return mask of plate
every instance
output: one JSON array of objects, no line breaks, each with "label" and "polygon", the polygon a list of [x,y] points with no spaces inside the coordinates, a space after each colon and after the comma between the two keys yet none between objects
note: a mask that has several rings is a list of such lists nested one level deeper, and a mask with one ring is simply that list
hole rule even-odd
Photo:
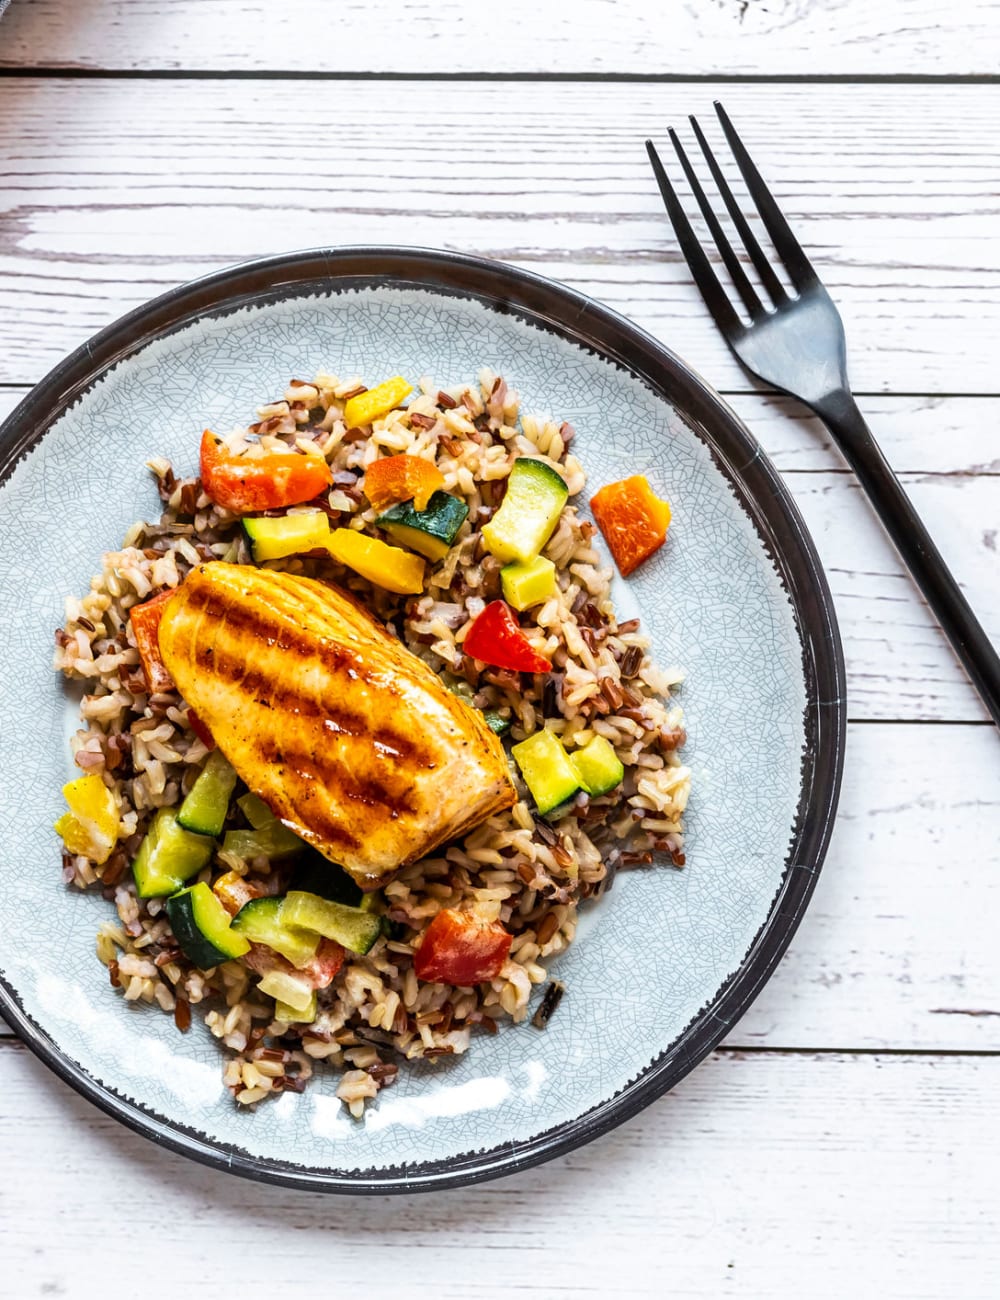
[{"label": "plate", "polygon": [[[561,285],[499,263],[424,249],[348,248],[304,252],[247,263],[173,290],[107,328],[52,371],[0,428],[0,599],[5,675],[0,685],[0,753],[7,784],[1,808],[6,865],[0,908],[0,1011],[33,1050],[67,1082],[117,1119],[171,1149],[232,1172],[291,1186],[348,1192],[414,1191],[498,1176],[568,1151],[623,1121],[675,1084],[727,1034],[772,973],[808,902],[826,849],[839,790],[845,725],[843,655],[825,577],[804,525],[777,474],[739,419],[679,358],[620,316]],[[181,1036],[169,1016],[111,995],[93,937],[110,906],[62,885],[53,821],[61,809],[60,785],[72,775],[66,742],[77,708],[50,669],[53,629],[61,623],[63,595],[85,591],[103,549],[116,549],[129,523],[160,508],[144,461],[160,453],[190,473],[200,430],[246,424],[256,403],[322,368],[343,374],[431,376],[443,386],[470,381],[484,364],[505,375],[528,411],[544,410],[573,423],[589,487],[644,472],[675,511],[667,546],[614,593],[620,609],[641,613],[660,664],[682,664],[693,784],[685,870],[651,869],[620,875],[608,896],[588,910],[576,943],[552,967],[568,991],[546,1031],[509,1025],[445,1065],[415,1065],[356,1122],[334,1097],[335,1074],[246,1113],[235,1108],[221,1081],[222,1056],[199,1020]]]}]

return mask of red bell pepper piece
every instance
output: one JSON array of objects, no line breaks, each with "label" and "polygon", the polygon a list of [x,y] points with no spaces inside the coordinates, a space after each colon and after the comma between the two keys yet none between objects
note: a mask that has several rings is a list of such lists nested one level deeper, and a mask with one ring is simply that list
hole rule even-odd
[{"label": "red bell pepper piece", "polygon": [[463,986],[469,986],[493,979],[499,974],[511,947],[512,937],[499,922],[487,922],[470,913],[447,909],[438,913],[430,923],[414,959],[414,971],[419,980]]},{"label": "red bell pepper piece", "polygon": [[268,453],[258,456],[233,454],[210,430],[204,430],[200,448],[200,472],[203,489],[219,505],[238,514],[280,508],[309,501],[331,484],[332,474],[323,457],[298,453]]},{"label": "red bell pepper piece", "polygon": [[161,657],[158,642],[158,632],[165,602],[174,594],[174,589],[167,589],[141,604],[133,607],[129,615],[146,682],[150,693],[166,692],[175,689],[175,684]]},{"label": "red bell pepper piece", "polygon": [[510,670],[537,673],[550,671],[551,665],[546,658],[535,651],[521,629],[511,608],[503,600],[496,600],[487,605],[471,626],[463,643],[465,653],[487,664]]}]

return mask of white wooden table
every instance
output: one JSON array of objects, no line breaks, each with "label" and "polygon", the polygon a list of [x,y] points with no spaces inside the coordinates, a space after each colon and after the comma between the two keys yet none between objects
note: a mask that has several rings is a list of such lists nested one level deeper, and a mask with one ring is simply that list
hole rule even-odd
[{"label": "white wooden table", "polygon": [[174,1296],[228,1296],[243,1284],[440,1298],[538,1296],[981,1298],[1000,1295],[1000,741],[825,434],[795,404],[750,385],[715,333],[675,249],[644,159],[642,139],[723,97],[846,318],[853,380],[871,421],[988,628],[1000,638],[1000,5],[999,0],[576,0],[505,0],[272,0],[15,0],[0,24],[0,407],[5,412],[67,350],[135,304],[182,280],[247,256],[326,243],[418,242],[496,256],[556,277],[613,305],[668,342],[728,395],[783,472],[814,533],[836,598],[848,662],[851,722],[841,816],[812,907],[777,975],[726,1043],[675,1091],[618,1131],[557,1163],[466,1192],[358,1201],[312,1197],[244,1183],[188,1163],[119,1128],[64,1087],[7,1033],[0,1042],[0,1297],[109,1295],[153,1286]]}]

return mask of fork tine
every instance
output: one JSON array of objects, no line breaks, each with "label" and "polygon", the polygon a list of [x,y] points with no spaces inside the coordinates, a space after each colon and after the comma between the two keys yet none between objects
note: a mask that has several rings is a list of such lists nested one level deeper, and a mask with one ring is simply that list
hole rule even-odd
[{"label": "fork tine", "polygon": [[754,316],[762,311],[762,305],[756,291],[744,271],[725,233],[674,129],[669,127],[668,134],[692,190],[719,251],[736,288],[750,316]]},{"label": "fork tine", "polygon": [[745,217],[695,117],[690,115],[689,120],[717,187],[724,201],[741,239],[767,291],[776,306],[787,298],[784,287],[776,274]]},{"label": "fork tine", "polygon": [[715,101],[714,106],[729,144],[755,204],[777,250],[787,268],[793,284],[798,288],[818,281],[818,277],[771,194],[731,122],[721,102]]},{"label": "fork tine", "polygon": [[647,139],[645,143],[650,162],[675,233],[690,270],[705,302],[720,328],[726,335],[738,336],[744,332],[744,328],[717,277],[689,222],[652,141]]}]

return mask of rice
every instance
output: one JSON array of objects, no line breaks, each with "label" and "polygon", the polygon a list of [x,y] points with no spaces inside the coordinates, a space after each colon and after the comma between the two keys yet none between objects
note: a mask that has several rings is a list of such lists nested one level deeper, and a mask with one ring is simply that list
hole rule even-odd
[{"label": "rice", "polygon": [[[485,548],[480,531],[499,506],[512,464],[519,454],[541,458],[563,477],[572,497],[584,487],[585,473],[572,451],[574,432],[567,423],[519,412],[518,396],[501,377],[483,370],[477,384],[445,390],[425,378],[408,406],[361,430],[346,427],[343,404],[363,387],[361,380],[320,373],[311,381],[292,379],[282,397],[259,408],[256,422],[231,436],[326,457],[334,482],[322,505],[334,524],[379,534],[360,484],[366,466],[382,454],[403,451],[435,460],[449,492],[464,498],[470,513],[447,556],[429,569],[424,594],[396,597],[330,561],[296,556],[271,566],[307,576],[334,576],[471,705],[507,718],[514,743],[544,726],[575,747],[601,735],[612,744],[626,771],[622,786],[599,799],[580,792],[556,821],[539,818],[513,764],[519,802],[432,856],[400,870],[378,895],[385,931],[365,957],[350,954],[330,987],[319,991],[317,1018],[309,1025],[284,1023],[240,960],[199,972],[177,946],[160,899],[138,899],[129,869],[155,809],[175,806],[190,789],[209,751],[190,726],[188,708],[175,692],[149,693],[127,615],[132,606],[180,582],[194,565],[209,560],[250,563],[239,518],[211,502],[197,478],[177,478],[167,459],[149,460],[164,507],[157,523],[134,523],[118,551],[107,553],[85,596],[66,598],[66,624],[56,632],[55,668],[87,686],[71,751],[80,770],[100,775],[118,805],[119,842],[103,866],[64,851],[63,878],[76,889],[99,888],[118,914],[97,933],[97,953],[125,1000],[159,1006],[186,1030],[194,1006],[228,1054],[223,1081],[238,1103],[248,1107],[283,1091],[301,1091],[321,1061],[341,1074],[335,1093],[355,1118],[408,1060],[431,1060],[465,1052],[474,1032],[496,1033],[499,1021],[523,1022],[539,988],[535,1024],[547,1024],[564,986],[550,977],[549,964],[573,942],[580,903],[608,892],[617,870],[652,863],[655,854],[683,867],[683,820],[691,778],[678,753],[685,739],[682,711],[671,695],[683,673],[654,665],[637,619],[618,623],[610,597],[611,571],[590,523],[568,504],[544,552],[557,565],[558,593],[522,617],[523,631],[554,666],[544,681],[488,666],[481,672],[461,648],[473,620],[500,592],[500,564]],[[429,922],[444,907],[497,919],[514,935],[509,957],[496,979],[469,989],[417,981],[412,957]],[[263,894],[282,892],[286,868],[262,858],[248,862],[220,850],[198,879],[244,881]],[[241,824],[234,807],[227,825]]]}]

